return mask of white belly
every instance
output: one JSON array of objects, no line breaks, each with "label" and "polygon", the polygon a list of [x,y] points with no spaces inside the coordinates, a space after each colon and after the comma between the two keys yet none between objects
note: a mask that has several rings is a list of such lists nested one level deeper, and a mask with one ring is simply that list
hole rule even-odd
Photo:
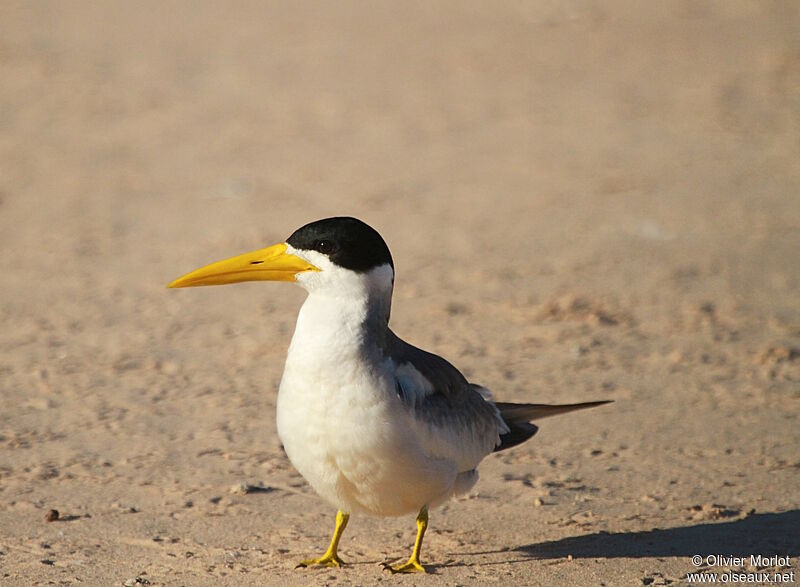
[{"label": "white belly", "polygon": [[393,374],[372,367],[367,362],[348,359],[322,363],[292,356],[291,350],[279,391],[277,407],[278,433],[291,462],[320,496],[344,512],[360,512],[390,516],[415,513],[424,505],[432,505],[450,495],[456,482],[457,468],[455,462],[426,455],[412,434],[407,412],[396,395]]}]

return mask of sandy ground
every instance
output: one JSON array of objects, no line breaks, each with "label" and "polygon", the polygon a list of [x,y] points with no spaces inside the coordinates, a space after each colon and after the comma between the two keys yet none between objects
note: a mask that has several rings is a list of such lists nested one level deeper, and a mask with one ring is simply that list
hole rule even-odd
[{"label": "sandy ground", "polygon": [[[800,119],[800,10],[795,2],[675,2],[385,3],[288,4],[6,2],[0,3],[0,579],[2,585],[372,585],[655,585],[684,583],[694,554],[787,554],[800,579]],[[353,518],[340,546],[348,568],[294,571],[296,560],[323,552],[335,512],[315,496],[282,454],[274,423],[277,384],[303,291],[281,283],[172,291],[165,282],[207,262],[282,240],[306,221],[337,214],[355,214],[377,227],[391,246],[398,271],[392,325],[402,337],[445,356],[503,400],[556,402],[614,398],[613,406],[546,421],[532,442],[486,459],[473,494],[433,511],[423,557],[431,573],[425,577],[387,577],[378,563],[409,556],[414,519]],[[60,521],[45,522],[49,509],[59,510]]]}]

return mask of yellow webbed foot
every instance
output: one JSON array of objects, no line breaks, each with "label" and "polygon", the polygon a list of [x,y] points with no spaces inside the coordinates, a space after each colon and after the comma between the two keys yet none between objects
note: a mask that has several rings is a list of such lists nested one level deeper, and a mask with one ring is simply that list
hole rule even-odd
[{"label": "yellow webbed foot", "polygon": [[404,564],[392,565],[384,562],[384,569],[394,574],[403,573],[426,573],[425,569],[418,561],[410,560]]},{"label": "yellow webbed foot", "polygon": [[426,573],[425,569],[421,564],[419,559],[424,535],[428,524],[428,510],[427,506],[422,506],[416,520],[417,526],[417,535],[411,557],[406,563],[395,565],[384,564],[384,569],[389,571],[393,574],[402,573]]},{"label": "yellow webbed foot", "polygon": [[345,563],[338,555],[338,547],[340,539],[349,519],[349,514],[340,511],[337,512],[335,530],[330,545],[325,553],[322,557],[314,559],[309,559],[299,562],[295,568],[305,568],[311,566],[342,567]]},{"label": "yellow webbed foot", "polygon": [[346,564],[337,554],[327,553],[320,558],[303,560],[297,564],[296,568],[304,568],[312,566],[324,566],[333,568],[342,566]]}]

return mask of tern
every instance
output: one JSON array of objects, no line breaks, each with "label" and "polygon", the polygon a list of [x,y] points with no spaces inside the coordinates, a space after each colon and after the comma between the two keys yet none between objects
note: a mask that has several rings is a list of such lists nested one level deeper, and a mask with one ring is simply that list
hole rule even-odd
[{"label": "tern", "polygon": [[295,282],[309,292],[297,319],[277,397],[277,430],[288,458],[310,485],[326,501],[338,509],[333,537],[326,552],[320,557],[301,561],[297,567],[343,565],[337,546],[351,514],[394,516],[416,513],[417,536],[408,562],[384,567],[393,573],[426,572],[419,559],[430,509],[453,496],[467,492],[478,480],[477,466],[488,454],[515,446],[532,437],[539,430],[532,421],[566,412],[603,405],[606,401],[557,405],[493,402],[487,389],[469,382],[462,373],[442,357],[412,346],[395,335],[388,326],[395,273],[391,252],[378,232],[362,221],[349,217],[335,217],[312,222],[296,230],[285,242],[220,261],[184,275],[168,285],[172,288],[214,285],[263,280]]}]

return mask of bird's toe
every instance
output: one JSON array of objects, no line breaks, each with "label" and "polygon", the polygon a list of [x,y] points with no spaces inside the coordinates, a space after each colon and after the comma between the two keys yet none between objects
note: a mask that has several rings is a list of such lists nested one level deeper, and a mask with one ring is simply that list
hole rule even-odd
[{"label": "bird's toe", "polygon": [[345,563],[341,558],[336,555],[324,556],[319,558],[300,561],[295,568],[305,568],[313,566],[323,566],[333,568],[343,567]]},{"label": "bird's toe", "polygon": [[426,573],[425,568],[417,561],[409,561],[403,564],[392,565],[388,563],[383,563],[384,570],[388,571],[393,574],[408,573]]}]

